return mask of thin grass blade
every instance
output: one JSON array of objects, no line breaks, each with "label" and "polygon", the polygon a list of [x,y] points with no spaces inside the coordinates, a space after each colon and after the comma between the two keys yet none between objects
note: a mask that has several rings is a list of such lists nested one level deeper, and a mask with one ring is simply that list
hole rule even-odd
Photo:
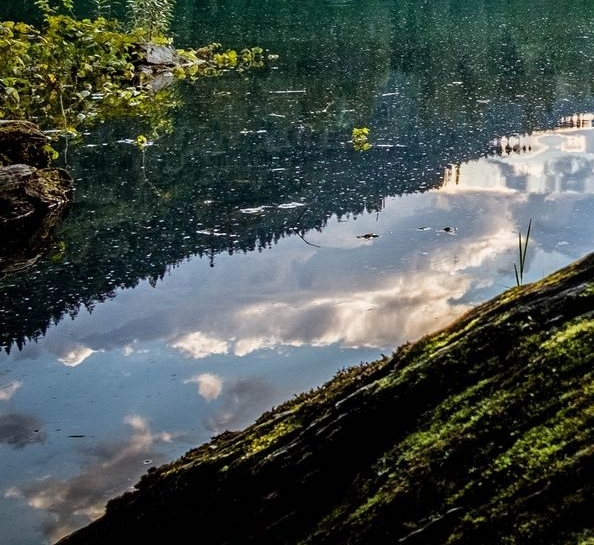
[{"label": "thin grass blade", "polygon": [[528,227],[525,241],[523,251],[522,261],[522,265],[524,265],[525,264],[527,248],[530,235],[532,219],[530,218]]}]

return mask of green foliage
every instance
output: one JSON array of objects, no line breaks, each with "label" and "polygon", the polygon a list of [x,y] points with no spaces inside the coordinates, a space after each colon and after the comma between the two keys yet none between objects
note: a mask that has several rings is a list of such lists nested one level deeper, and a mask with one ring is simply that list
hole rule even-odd
[{"label": "green foliage", "polygon": [[106,17],[104,18],[109,18],[111,11],[111,0],[92,0],[95,7],[95,14],[97,18]]},{"label": "green foliage", "polygon": [[[130,1],[130,6],[138,10],[143,6],[149,6],[149,12],[136,20],[136,28],[126,33],[118,22],[99,16],[93,20],[85,19],[79,20],[70,15],[59,13],[60,9],[72,10],[73,0],[60,0],[59,7],[47,0],[38,0],[36,4],[44,15],[44,25],[41,30],[24,23],[0,22],[0,118],[35,119],[42,127],[71,138],[78,137],[78,127],[109,118],[127,116],[145,117],[150,122],[152,138],[172,128],[168,113],[179,103],[171,86],[154,93],[151,87],[151,74],[139,69],[143,56],[142,46],[151,37],[162,43],[168,41],[161,33],[167,29],[173,4],[171,0],[143,0]],[[240,70],[262,67],[264,51],[260,48],[245,49],[239,54],[232,50],[222,51],[222,44],[213,44],[196,50],[178,50],[182,62],[173,70],[177,79],[220,75],[229,69]],[[95,0],[97,14],[102,13],[110,7],[108,0]],[[161,19],[148,20],[158,4],[162,8]]]},{"label": "green foliage", "polygon": [[84,120],[107,116],[106,109],[118,111],[130,107],[142,100],[132,85],[135,75],[135,47],[137,36],[119,31],[116,23],[100,18],[94,21],[78,20],[66,15],[48,15],[45,20],[46,26],[43,32],[23,23],[4,22],[0,24],[0,118],[26,118],[41,117],[47,120],[54,128],[75,133],[75,126]]},{"label": "green foliage", "polygon": [[157,36],[161,37],[167,35],[173,17],[174,5],[174,0],[127,0],[127,6],[129,15],[133,29],[143,31],[149,40],[153,40]]},{"label": "green foliage", "polygon": [[51,16],[59,13],[61,7],[64,9],[71,14],[74,7],[74,0],[59,0],[58,5],[57,6],[48,0],[35,0],[34,4],[43,14],[46,19]]},{"label": "green foliage", "polygon": [[296,430],[300,429],[300,424],[298,420],[290,418],[288,418],[275,424],[272,429],[262,430],[262,432],[253,438],[246,447],[247,454],[252,455],[256,454],[271,447],[281,440],[286,439],[288,435],[293,434]]},{"label": "green foliage", "polygon": [[135,141],[136,146],[140,149],[144,151],[145,149],[149,144],[147,137],[141,134],[139,135],[138,135]]}]

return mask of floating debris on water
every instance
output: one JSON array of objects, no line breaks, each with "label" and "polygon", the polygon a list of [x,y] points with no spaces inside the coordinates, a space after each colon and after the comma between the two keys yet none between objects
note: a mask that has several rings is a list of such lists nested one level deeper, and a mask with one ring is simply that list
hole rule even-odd
[{"label": "floating debris on water", "polygon": [[271,94],[291,94],[302,93],[306,93],[306,90],[304,89],[301,89],[297,90],[286,90],[272,91],[268,92]]},{"label": "floating debris on water", "polygon": [[266,206],[259,206],[261,207],[247,208],[240,209],[240,212],[244,214],[256,214],[264,212],[265,209],[269,207]]},{"label": "floating debris on water", "polygon": [[200,234],[216,236],[225,236],[228,234],[227,233],[219,231],[215,229],[204,229],[202,230],[198,230],[197,229],[196,234]]},{"label": "floating debris on water", "polygon": [[290,202],[288,203],[284,203],[277,206],[278,209],[291,209],[300,207],[305,205],[304,203],[296,202]]},{"label": "floating debris on water", "polygon": [[442,230],[447,233],[453,234],[456,230],[457,232],[457,228],[455,227],[453,227],[447,226],[442,229]]}]

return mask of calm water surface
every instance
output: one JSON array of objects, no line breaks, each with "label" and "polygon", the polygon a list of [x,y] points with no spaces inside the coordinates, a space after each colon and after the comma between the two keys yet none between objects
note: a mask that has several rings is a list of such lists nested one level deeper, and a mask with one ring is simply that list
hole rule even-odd
[{"label": "calm water surface", "polygon": [[[0,544],[47,544],[100,515],[107,500],[132,486],[149,467],[169,461],[224,430],[243,428],[269,408],[302,391],[317,387],[345,366],[373,360],[444,325],[469,308],[515,285],[518,236],[533,219],[524,282],[536,280],[591,251],[594,225],[594,150],[592,78],[594,71],[594,8],[586,1],[493,2],[391,1],[260,1],[177,0],[176,45],[196,47],[216,40],[231,48],[260,45],[274,56],[260,69],[180,85],[171,90],[172,108],[164,114],[174,131],[162,134],[147,151],[144,171],[139,151],[129,143],[151,126],[147,119],[117,120],[89,127],[79,144],[60,142],[61,160],[76,177],[75,204],[48,253],[26,271],[0,278]],[[33,18],[32,2],[22,1],[0,6],[0,17]],[[350,141],[353,127],[369,127],[372,149],[356,152]]]}]

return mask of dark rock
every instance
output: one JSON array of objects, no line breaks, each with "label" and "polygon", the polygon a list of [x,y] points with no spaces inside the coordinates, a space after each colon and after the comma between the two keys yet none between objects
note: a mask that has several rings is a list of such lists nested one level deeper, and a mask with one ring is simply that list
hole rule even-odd
[{"label": "dark rock", "polygon": [[26,219],[37,214],[42,214],[50,209],[62,206],[70,202],[73,189],[73,182],[68,172],[60,168],[37,168],[23,164],[13,164],[0,168],[0,224],[7,224]]},{"label": "dark rock", "polygon": [[49,140],[36,125],[27,121],[12,121],[0,120],[0,228],[2,235],[0,239],[0,276],[13,274],[25,269],[33,264],[46,253],[53,243],[53,233],[57,225],[66,217],[71,205],[73,190],[73,181],[67,170],[50,167],[51,151]]},{"label": "dark rock", "polygon": [[50,142],[49,138],[40,130],[38,126],[28,121],[22,120],[0,120],[0,166],[4,166],[14,164],[24,164],[39,168],[44,168],[50,166],[51,156],[50,151],[48,147]]}]

